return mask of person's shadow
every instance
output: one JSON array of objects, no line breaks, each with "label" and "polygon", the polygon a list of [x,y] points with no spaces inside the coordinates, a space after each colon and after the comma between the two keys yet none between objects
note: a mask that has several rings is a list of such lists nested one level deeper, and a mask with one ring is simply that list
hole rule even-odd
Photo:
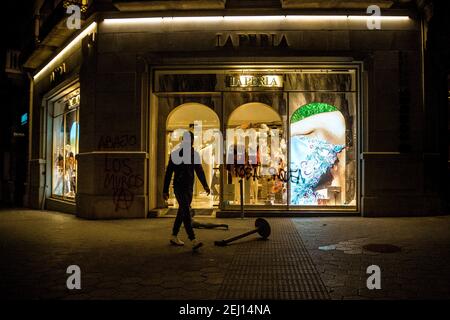
[{"label": "person's shadow", "polygon": [[205,223],[201,223],[194,220],[195,214],[195,210],[191,208],[190,207],[190,212],[192,220],[191,223],[192,227],[198,229],[214,229],[229,230],[229,226],[226,224]]}]

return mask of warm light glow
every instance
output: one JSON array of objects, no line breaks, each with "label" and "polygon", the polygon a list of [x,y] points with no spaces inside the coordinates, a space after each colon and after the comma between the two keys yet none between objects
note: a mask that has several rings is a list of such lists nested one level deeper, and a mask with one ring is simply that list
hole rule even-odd
[{"label": "warm light glow", "polygon": [[[344,15],[339,16],[335,15],[289,15],[285,18],[289,21],[346,21],[348,18],[348,16]],[[367,19],[368,17],[366,16],[362,16]]]},{"label": "warm light glow", "polygon": [[225,18],[222,16],[199,16],[197,17],[181,17],[163,18],[164,22],[165,21],[167,20],[175,22],[219,22],[223,20]]},{"label": "warm light glow", "polygon": [[365,15],[360,16],[354,15],[290,15],[285,17],[287,20],[308,21],[343,21],[347,20],[364,21],[372,20],[391,21],[406,21],[410,19],[408,16],[375,16],[369,15],[365,16]]},{"label": "warm light glow", "polygon": [[388,21],[407,21],[411,18],[407,16],[385,16],[359,15],[361,16],[353,15],[272,15],[270,16],[210,16],[188,17],[163,17],[141,18],[117,18],[105,19],[103,23],[110,24],[142,24],[160,22],[223,22],[221,21],[230,22],[272,22],[295,21],[317,21],[321,22],[332,21],[346,21],[350,20],[361,21],[375,20]]},{"label": "warm light glow", "polygon": [[286,16],[280,15],[276,15],[274,16],[224,16],[224,20],[226,21],[239,22],[259,22],[278,21],[282,21],[286,19]]},{"label": "warm light glow", "polygon": [[36,80],[43,74],[48,71],[49,71],[50,68],[55,67],[55,62],[59,61],[61,57],[62,57],[68,53],[73,48],[77,45],[80,45],[81,40],[86,36],[91,33],[93,32],[96,27],[96,22],[93,22],[86,28],[75,38],[61,51],[48,63],[36,74],[33,76],[34,80]]},{"label": "warm light glow", "polygon": [[148,18],[128,18],[110,19],[106,19],[105,18],[104,23],[125,24],[137,24],[144,23],[142,24],[155,23],[159,23],[163,22],[163,17],[150,17]]},{"label": "warm light glow", "polygon": [[363,21],[369,20],[388,21],[406,21],[410,19],[408,16],[363,16],[348,16],[349,21],[350,20]]},{"label": "warm light glow", "polygon": [[[132,24],[147,24],[181,22],[220,22],[224,21],[229,22],[271,22],[296,21],[345,21],[349,20],[362,21],[380,20],[378,21],[407,21],[411,18],[407,16],[370,16],[326,15],[274,15],[270,16],[215,16],[183,17],[158,17],[136,18],[118,18],[104,19],[104,24],[123,24],[127,25]],[[57,61],[75,46],[80,44],[81,39],[82,39],[96,28],[96,24],[94,21],[74,39],[45,66],[34,76],[35,80],[55,65],[53,64]]]}]

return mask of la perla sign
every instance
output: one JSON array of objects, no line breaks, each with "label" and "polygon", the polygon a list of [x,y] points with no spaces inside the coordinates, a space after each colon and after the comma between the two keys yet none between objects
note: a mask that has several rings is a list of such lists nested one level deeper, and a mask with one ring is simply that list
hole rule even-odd
[{"label": "la perla sign", "polygon": [[283,88],[283,77],[279,75],[233,75],[227,77],[227,86],[233,88],[246,88],[250,87],[271,88]]},{"label": "la perla sign", "polygon": [[272,47],[288,47],[289,45],[286,35],[282,33],[255,33],[233,32],[228,32],[224,33],[220,33],[216,34],[216,46],[219,47]]}]

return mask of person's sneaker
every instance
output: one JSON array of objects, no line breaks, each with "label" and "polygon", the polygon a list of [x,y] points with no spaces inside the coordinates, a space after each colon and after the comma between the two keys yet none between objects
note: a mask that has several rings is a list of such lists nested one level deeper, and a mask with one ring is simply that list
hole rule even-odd
[{"label": "person's sneaker", "polygon": [[203,246],[203,243],[197,240],[198,239],[193,239],[195,240],[192,240],[192,248],[194,251],[198,249]]},{"label": "person's sneaker", "polygon": [[173,245],[179,246],[183,246],[184,244],[185,243],[176,236],[172,236],[170,240],[170,243]]}]

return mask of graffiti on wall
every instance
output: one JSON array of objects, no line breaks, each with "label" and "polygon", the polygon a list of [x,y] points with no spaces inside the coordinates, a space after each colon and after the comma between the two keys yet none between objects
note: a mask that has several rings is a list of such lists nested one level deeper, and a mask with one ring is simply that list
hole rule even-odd
[{"label": "graffiti on wall", "polygon": [[121,210],[127,210],[133,205],[136,190],[144,185],[144,180],[141,175],[135,173],[131,165],[130,166],[131,159],[127,158],[111,158],[105,157],[105,162],[104,171],[105,175],[104,182],[104,188],[113,191],[113,200],[115,208],[115,211]]},{"label": "graffiti on wall", "polygon": [[258,166],[246,165],[235,165],[231,166],[227,166],[227,170],[235,176],[244,179],[248,180],[250,179],[257,180],[265,178],[269,181],[273,180],[277,181],[288,182],[289,180],[293,183],[298,183],[300,178],[299,169],[293,170],[294,169],[286,170],[281,168],[279,169],[272,167],[268,169],[269,174],[262,175],[259,173]]},{"label": "graffiti on wall", "polygon": [[115,149],[122,149],[128,147],[135,146],[137,143],[137,139],[136,135],[132,135],[124,134],[125,135],[109,136],[101,136],[98,143],[98,150]]}]

